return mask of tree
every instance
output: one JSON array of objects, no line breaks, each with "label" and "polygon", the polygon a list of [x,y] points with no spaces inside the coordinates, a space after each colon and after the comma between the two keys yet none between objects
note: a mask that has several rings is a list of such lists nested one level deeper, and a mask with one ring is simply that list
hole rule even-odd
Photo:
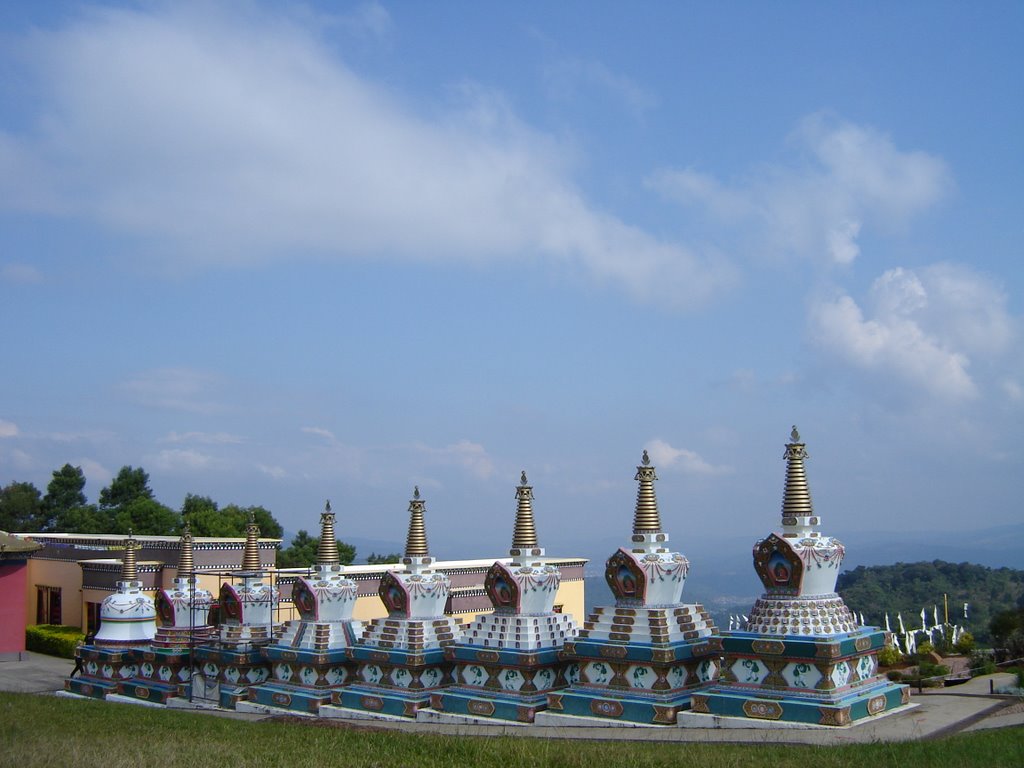
[{"label": "tree", "polygon": [[142,467],[136,468],[127,465],[122,467],[110,485],[101,490],[99,497],[99,505],[101,509],[117,509],[139,498],[153,499],[153,493],[149,486],[149,476]]},{"label": "tree", "polygon": [[67,519],[68,511],[87,506],[87,499],[83,491],[86,481],[82,468],[66,464],[62,467],[54,471],[50,482],[47,487],[47,493],[43,498],[44,520],[41,530],[47,531],[54,530],[68,530],[57,522],[62,518]]},{"label": "tree", "polygon": [[111,532],[126,534],[130,531],[136,534],[151,535],[172,535],[177,533],[181,526],[181,515],[152,498],[139,497],[120,506],[114,518]]},{"label": "tree", "polygon": [[398,553],[382,554],[371,553],[367,558],[367,564],[391,564],[400,562],[402,556]]},{"label": "tree", "polygon": [[219,509],[217,503],[210,498],[189,494],[182,505],[182,514],[189,522],[193,535],[215,537],[245,537],[251,510],[257,524],[260,528],[260,536],[267,538],[282,538],[284,529],[273,516],[271,512],[260,506],[242,507],[232,504]]},{"label": "tree", "polygon": [[[320,542],[320,537],[312,538],[306,530],[300,530],[292,540],[290,546],[281,550],[278,554],[277,562],[278,568],[309,567],[315,563]],[[354,546],[338,540],[339,558],[341,563],[346,565],[351,563],[354,559],[356,550]]]},{"label": "tree", "polygon": [[114,527],[113,515],[108,511],[98,509],[95,505],[84,505],[64,510],[58,513],[53,526],[54,530],[67,533],[104,534],[110,533]]},{"label": "tree", "polygon": [[42,501],[40,491],[32,483],[15,481],[0,489],[0,529],[9,532],[35,532],[41,529],[44,518]]}]

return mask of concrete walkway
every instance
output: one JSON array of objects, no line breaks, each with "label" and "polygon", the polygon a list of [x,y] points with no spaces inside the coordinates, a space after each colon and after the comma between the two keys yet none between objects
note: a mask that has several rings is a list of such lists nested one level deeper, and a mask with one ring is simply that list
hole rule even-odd
[{"label": "concrete walkway", "polygon": [[[489,722],[478,724],[452,724],[409,721],[352,721],[362,727],[388,728],[405,732],[479,736],[508,735],[550,738],[601,740],[632,740],[678,742],[698,741],[705,742],[802,744],[834,745],[847,743],[892,742],[941,737],[968,730],[1024,726],[1024,712],[1017,699],[989,694],[990,678],[996,688],[1011,684],[1015,678],[1011,674],[1002,673],[974,679],[954,688],[928,689],[911,697],[911,708],[846,728],[815,727],[782,729],[735,727],[619,727],[598,720],[592,727],[585,724],[570,726],[508,726]],[[25,660],[0,662],[0,691],[47,694],[63,690],[63,681],[74,669],[71,661],[29,652]],[[255,720],[266,719],[268,715],[229,713],[235,717]]]}]

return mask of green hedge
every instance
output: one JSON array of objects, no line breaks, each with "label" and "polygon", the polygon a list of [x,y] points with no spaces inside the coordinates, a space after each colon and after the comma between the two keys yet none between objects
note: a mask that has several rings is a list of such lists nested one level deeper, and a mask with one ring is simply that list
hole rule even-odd
[{"label": "green hedge", "polygon": [[79,627],[56,625],[37,625],[26,627],[26,649],[34,652],[71,659],[75,657],[76,646],[84,640],[84,636]]}]

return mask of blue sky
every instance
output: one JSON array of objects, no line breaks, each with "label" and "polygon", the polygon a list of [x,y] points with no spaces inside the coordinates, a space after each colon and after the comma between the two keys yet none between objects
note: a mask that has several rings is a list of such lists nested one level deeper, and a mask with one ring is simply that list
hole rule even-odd
[{"label": "blue sky", "polygon": [[92,500],[122,464],[146,467],[158,498],[176,508],[188,491],[270,508],[289,530],[314,528],[325,497],[339,514],[339,534],[401,542],[412,485],[424,491],[432,551],[443,557],[498,556],[510,543],[519,470],[534,483],[538,531],[550,554],[591,554],[628,536],[635,494],[634,467],[646,447],[658,465],[663,524],[684,553],[717,534],[756,539],[777,523],[784,473],[782,447],[794,422],[809,443],[811,489],[828,533],[974,529],[1020,522],[1024,397],[1021,326],[1024,147],[1024,8],[1017,3],[469,3],[140,3],[106,5],[7,3],[0,14],[0,483],[26,479],[42,487],[64,461],[84,467]]}]

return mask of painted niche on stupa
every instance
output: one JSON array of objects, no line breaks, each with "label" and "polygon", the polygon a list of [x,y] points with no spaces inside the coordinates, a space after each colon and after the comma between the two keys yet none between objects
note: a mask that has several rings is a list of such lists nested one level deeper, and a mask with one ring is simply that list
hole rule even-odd
[{"label": "painted niche on stupa", "polygon": [[621,549],[610,557],[606,563],[605,577],[609,587],[617,599],[633,599],[642,600],[646,592],[646,575],[635,559]]},{"label": "painted niche on stupa", "polygon": [[766,590],[776,594],[799,594],[803,581],[804,565],[799,555],[788,541],[773,533],[756,544],[753,551],[755,569]]}]

